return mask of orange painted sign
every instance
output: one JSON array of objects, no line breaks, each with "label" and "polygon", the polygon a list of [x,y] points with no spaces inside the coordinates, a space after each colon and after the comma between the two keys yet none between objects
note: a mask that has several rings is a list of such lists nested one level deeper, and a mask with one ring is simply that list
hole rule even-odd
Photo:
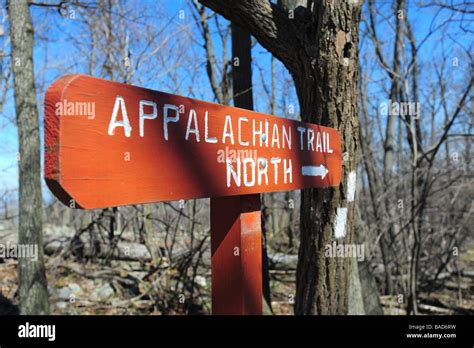
[{"label": "orange painted sign", "polygon": [[342,168],[340,136],[335,129],[272,116],[248,110],[211,103],[82,75],[67,75],[55,81],[45,93],[45,178],[50,189],[62,202],[72,207],[89,209],[172,200],[239,195],[314,187],[338,186],[341,180]]}]

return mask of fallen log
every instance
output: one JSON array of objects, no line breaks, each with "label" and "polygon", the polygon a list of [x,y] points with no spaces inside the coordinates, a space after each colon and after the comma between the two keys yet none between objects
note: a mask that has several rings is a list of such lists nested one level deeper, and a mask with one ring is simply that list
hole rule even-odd
[{"label": "fallen log", "polygon": [[115,247],[109,244],[102,243],[98,244],[90,245],[90,243],[77,242],[70,238],[64,237],[45,241],[44,246],[44,250],[45,254],[50,255],[57,254],[70,251],[71,253],[79,258],[94,258],[107,259],[105,258],[124,261],[151,261],[151,256],[146,246],[142,244],[123,241],[118,242]]},{"label": "fallen log", "polygon": [[[62,253],[71,253],[78,258],[90,258],[109,259],[123,261],[137,261],[148,262],[152,260],[149,250],[144,244],[125,241],[119,241],[114,248],[111,244],[101,243],[92,243],[88,240],[84,240],[81,238],[74,237],[74,231],[69,228],[63,230],[59,227],[55,226],[45,226],[44,251],[46,255],[56,255]],[[268,256],[269,266],[269,270],[293,271],[297,269],[298,255],[281,253],[270,253]],[[0,236],[0,243],[6,243],[7,241],[13,244],[17,244],[17,232],[9,230],[4,233]],[[194,252],[190,249],[184,249],[173,253],[172,258],[174,262],[178,262],[189,256]],[[203,264],[210,267],[210,262],[204,258]],[[162,247],[162,254],[168,256]]]},{"label": "fallen log", "polygon": [[[44,243],[45,247],[45,254],[50,255],[57,254],[68,249],[72,244],[73,253],[78,254],[82,257],[89,258],[95,257],[100,258],[109,258],[114,260],[129,261],[151,261],[151,256],[147,247],[143,244],[123,241],[119,241],[113,251],[109,244],[102,243],[98,246],[91,247],[90,243],[84,243],[78,246],[71,242],[71,238],[64,237],[60,238],[56,238],[52,240],[48,240]],[[268,254],[269,262],[269,269],[273,270],[292,271],[297,269],[298,255],[278,253]],[[173,253],[172,258],[174,262],[178,262],[183,259],[189,256],[193,253],[191,249],[184,249]],[[204,259],[204,265],[210,265]]]},{"label": "fallen log", "polygon": [[[430,296],[421,294],[419,298],[421,305],[426,306],[426,310],[431,310],[435,311],[437,310],[429,307],[434,307],[443,310],[449,310],[452,314],[463,315],[472,315],[474,312],[472,309],[458,306],[454,305],[451,305],[444,300],[434,295],[430,295]],[[441,313],[438,309],[437,313]]]},{"label": "fallen log", "polygon": [[268,255],[269,263],[269,268],[273,270],[296,270],[298,261],[298,255],[279,253],[273,253],[275,254],[270,254]]},{"label": "fallen log", "polygon": [[474,278],[474,271],[464,270],[461,271],[461,276],[465,277]]},{"label": "fallen log", "polygon": [[448,315],[452,314],[452,310],[444,308],[434,306],[430,305],[422,304],[418,304],[418,308],[423,311],[425,311],[431,313],[441,314]]}]

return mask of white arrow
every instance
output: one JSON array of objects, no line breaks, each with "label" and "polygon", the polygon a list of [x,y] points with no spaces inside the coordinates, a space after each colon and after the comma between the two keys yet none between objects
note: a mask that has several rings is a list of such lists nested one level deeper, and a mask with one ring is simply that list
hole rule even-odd
[{"label": "white arrow", "polygon": [[305,176],[320,176],[323,180],[329,171],[323,164],[318,165],[320,166],[302,166],[302,175]]}]

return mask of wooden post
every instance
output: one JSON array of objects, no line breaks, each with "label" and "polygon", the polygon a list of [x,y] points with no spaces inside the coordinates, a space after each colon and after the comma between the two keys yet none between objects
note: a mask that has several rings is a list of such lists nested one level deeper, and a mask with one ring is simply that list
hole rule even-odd
[{"label": "wooden post", "polygon": [[[212,296],[212,308],[213,314],[229,314],[242,315],[247,314],[262,315],[262,254],[261,207],[260,194],[220,198],[211,198]],[[233,87],[234,106],[253,110],[253,103],[251,69],[251,42],[250,33],[232,23]]]},{"label": "wooden post", "polygon": [[212,261],[212,313],[220,315],[225,314],[243,315],[245,314],[262,315],[262,268],[261,245],[261,218],[260,193],[251,195],[234,196],[219,198],[211,198],[211,239]]}]

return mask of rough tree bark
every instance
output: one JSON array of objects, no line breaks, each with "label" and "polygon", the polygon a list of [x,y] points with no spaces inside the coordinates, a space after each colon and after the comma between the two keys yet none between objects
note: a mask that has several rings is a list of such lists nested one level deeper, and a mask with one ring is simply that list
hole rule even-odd
[{"label": "rough tree bark", "polygon": [[20,152],[19,167],[19,244],[37,248],[38,256],[37,261],[30,258],[20,258],[18,264],[20,305],[22,314],[49,314],[49,303],[43,256],[42,225],[42,205],[39,118],[36,99],[36,90],[34,77],[33,50],[34,32],[27,0],[8,1],[8,13],[10,21],[11,59],[14,76],[14,91]]},{"label": "rough tree bark", "polygon": [[347,181],[349,172],[356,171],[359,151],[358,88],[358,31],[361,1],[308,1],[306,7],[300,6],[293,11],[289,11],[283,7],[265,0],[201,0],[199,1],[238,25],[245,27],[256,39],[288,68],[295,82],[303,121],[310,122],[337,128],[342,138],[344,158],[343,167],[343,178],[340,187],[325,189],[308,189],[302,191],[301,218],[301,239],[297,277],[297,290],[295,308],[296,314],[348,314],[348,274],[351,260],[344,258],[325,258],[325,246],[333,241],[337,213],[343,215],[340,208],[347,208],[347,217],[346,221],[341,217],[338,221],[344,224],[345,236],[341,241],[348,243],[353,242],[353,227],[354,205],[347,200]]}]

